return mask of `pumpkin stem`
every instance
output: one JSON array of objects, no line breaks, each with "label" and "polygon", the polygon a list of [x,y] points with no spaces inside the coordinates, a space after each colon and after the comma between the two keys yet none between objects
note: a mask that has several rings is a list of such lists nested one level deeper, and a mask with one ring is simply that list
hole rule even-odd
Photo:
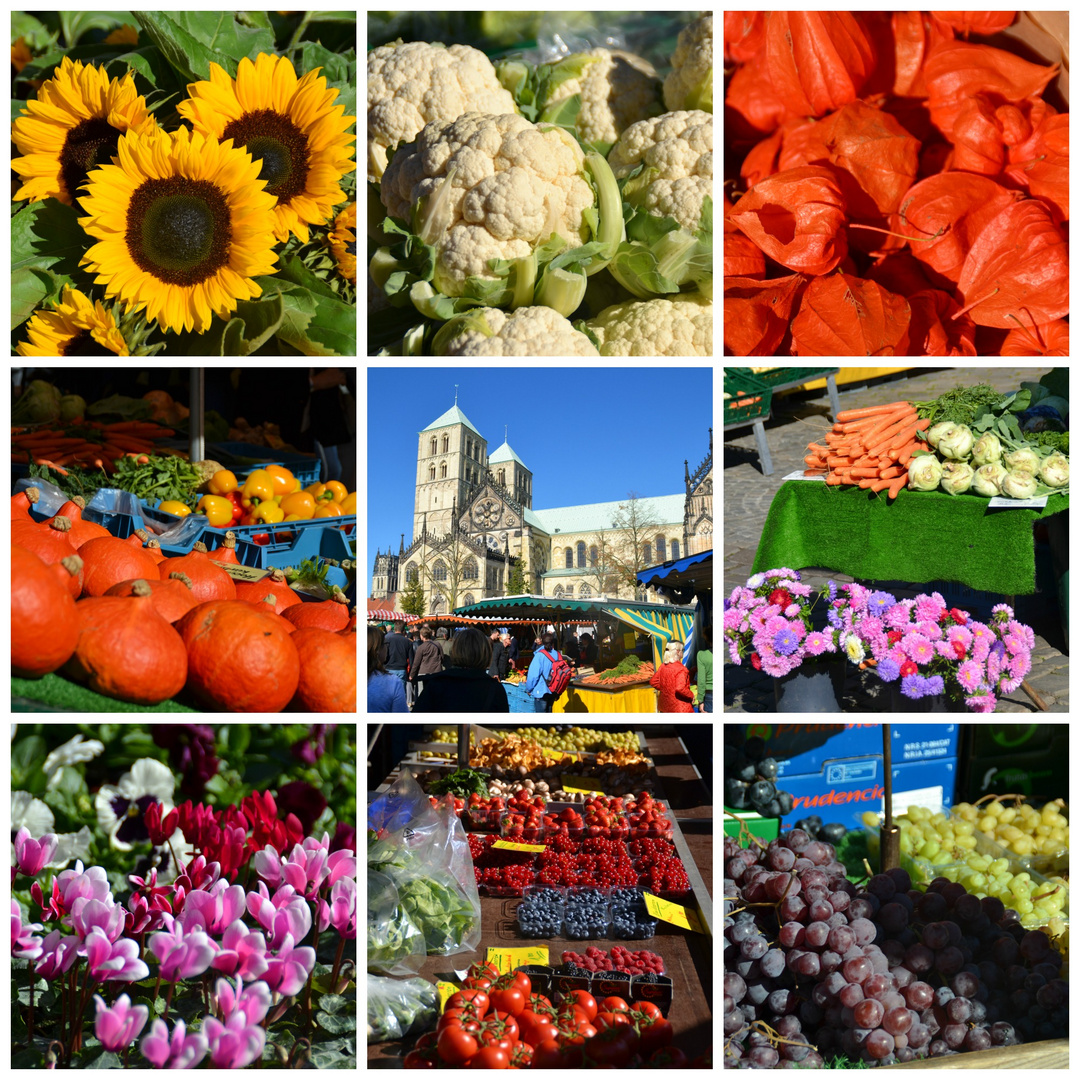
[{"label": "pumpkin stem", "polygon": [[66,532],[70,530],[72,522],[69,518],[62,516],[55,516],[48,523],[49,527],[62,532]]},{"label": "pumpkin stem", "polygon": [[151,537],[146,543],[146,547],[151,550],[161,550],[161,542],[155,537]]},{"label": "pumpkin stem", "polygon": [[85,509],[86,501],[83,497],[79,495],[75,495],[71,500],[74,504],[80,508],[80,510]]},{"label": "pumpkin stem", "polygon": [[235,549],[236,545],[236,534],[232,531],[228,531],[225,536],[224,541],[222,546],[232,549]]},{"label": "pumpkin stem", "polygon": [[285,580],[285,575],[281,569],[276,567],[272,569],[270,576],[270,580],[276,584],[282,584]]},{"label": "pumpkin stem", "polygon": [[180,571],[172,571],[169,575],[169,579],[176,579],[185,585],[186,585],[189,590],[193,590],[193,584],[191,578],[187,575]]},{"label": "pumpkin stem", "polygon": [[40,499],[40,489],[33,487],[28,487],[24,492],[27,499],[31,504],[35,504]]},{"label": "pumpkin stem", "polygon": [[139,597],[150,596],[152,592],[151,588],[145,580],[139,579],[134,582],[132,587],[131,594]]},{"label": "pumpkin stem", "polygon": [[150,535],[146,530],[139,528],[134,531],[134,535],[137,536],[145,546],[150,541]]},{"label": "pumpkin stem", "polygon": [[348,606],[348,600],[343,590],[339,587],[335,586],[335,590],[331,600],[336,603],[343,604]]},{"label": "pumpkin stem", "polygon": [[70,555],[60,560],[61,565],[68,571],[71,576],[76,576],[84,566],[83,561],[78,555]]},{"label": "pumpkin stem", "polygon": [[272,606],[276,606],[276,596],[273,594],[269,594],[263,598],[263,602]]},{"label": "pumpkin stem", "polygon": [[193,548],[193,552],[197,551],[204,554],[208,553],[208,549],[205,543],[199,541],[194,544]]}]

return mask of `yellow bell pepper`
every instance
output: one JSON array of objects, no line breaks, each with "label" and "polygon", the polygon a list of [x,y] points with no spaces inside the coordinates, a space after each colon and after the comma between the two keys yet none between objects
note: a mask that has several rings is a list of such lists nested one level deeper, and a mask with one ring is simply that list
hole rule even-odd
[{"label": "yellow bell pepper", "polygon": [[264,471],[272,478],[275,495],[283,496],[290,493],[294,490],[296,479],[289,469],[279,465],[268,465]]},{"label": "yellow bell pepper", "polygon": [[207,485],[211,495],[224,496],[237,489],[238,485],[237,479],[234,473],[228,470],[220,470],[214,474]]},{"label": "yellow bell pepper", "polygon": [[340,481],[332,480],[326,483],[325,488],[333,493],[333,501],[339,504],[348,496],[348,490]]},{"label": "yellow bell pepper", "polygon": [[340,503],[343,515],[356,515],[356,492],[352,492]]},{"label": "yellow bell pepper", "polygon": [[245,510],[250,510],[265,502],[272,502],[275,493],[273,478],[264,470],[259,469],[252,472],[245,482],[241,494],[241,504]]},{"label": "yellow bell pepper", "polygon": [[295,515],[301,518],[313,518],[317,500],[308,492],[300,491],[286,496],[281,502],[281,507],[286,516]]},{"label": "yellow bell pepper", "polygon": [[342,516],[342,509],[340,505],[334,502],[320,502],[314,513],[314,518],[321,518]]},{"label": "yellow bell pepper", "polygon": [[220,527],[231,524],[233,520],[233,505],[225,496],[205,495],[200,499],[196,509],[201,513],[206,515],[211,526]]},{"label": "yellow bell pepper", "polygon": [[251,513],[252,523],[255,524],[264,523],[269,524],[278,523],[284,520],[284,514],[279,506],[271,500],[259,504]]},{"label": "yellow bell pepper", "polygon": [[186,517],[192,513],[191,508],[185,504],[177,500],[166,500],[161,503],[159,507],[161,511],[182,517]]},{"label": "yellow bell pepper", "polygon": [[321,483],[315,483],[303,489],[313,496],[317,503],[330,502],[334,501],[335,496],[333,490],[329,488],[327,484]]}]

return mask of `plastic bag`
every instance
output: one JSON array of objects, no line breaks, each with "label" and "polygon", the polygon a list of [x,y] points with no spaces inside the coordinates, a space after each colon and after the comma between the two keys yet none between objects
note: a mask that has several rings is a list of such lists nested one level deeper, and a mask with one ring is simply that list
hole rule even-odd
[{"label": "plastic bag", "polygon": [[387,875],[368,868],[368,916],[367,963],[369,970],[384,974],[411,975],[419,971],[426,956],[426,948],[424,936],[407,913],[392,879]]},{"label": "plastic bag", "polygon": [[367,1040],[369,1044],[399,1039],[413,1032],[423,1032],[434,1023],[438,1014],[436,988],[426,980],[415,978],[400,980],[369,975],[367,981],[368,988],[367,1007]]},{"label": "plastic bag", "polygon": [[428,955],[451,955],[476,950],[481,934],[479,898],[471,855],[465,832],[454,811],[452,795],[444,797],[435,808],[410,774],[405,772],[386,793],[369,806],[368,868],[387,875],[395,885],[403,907],[424,936]]}]

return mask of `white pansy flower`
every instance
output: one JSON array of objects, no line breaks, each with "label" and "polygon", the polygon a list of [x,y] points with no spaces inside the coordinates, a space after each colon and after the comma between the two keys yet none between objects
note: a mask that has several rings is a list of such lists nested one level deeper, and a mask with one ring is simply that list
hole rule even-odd
[{"label": "white pansy flower", "polygon": [[96,740],[83,741],[83,736],[79,734],[50,753],[47,757],[43,766],[43,770],[47,778],[47,788],[52,789],[58,784],[62,767],[92,760],[104,750],[104,745]]},{"label": "white pansy flower", "polygon": [[113,846],[121,850],[130,850],[134,842],[149,841],[149,834],[143,821],[143,815],[152,802],[160,803],[164,813],[172,809],[175,779],[170,769],[156,760],[144,758],[136,761],[129,772],[123,775],[117,785],[103,785],[94,798],[99,825],[110,837]]}]

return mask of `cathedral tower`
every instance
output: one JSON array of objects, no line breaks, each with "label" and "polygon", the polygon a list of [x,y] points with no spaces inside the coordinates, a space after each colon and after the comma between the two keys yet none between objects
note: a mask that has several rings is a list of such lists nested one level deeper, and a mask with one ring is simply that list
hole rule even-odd
[{"label": "cathedral tower", "polygon": [[504,443],[490,455],[488,462],[491,474],[494,480],[508,491],[510,495],[526,509],[532,509],[532,474],[504,438]]},{"label": "cathedral tower", "polygon": [[414,513],[414,539],[421,536],[425,521],[429,536],[442,536],[450,531],[453,508],[465,506],[480,482],[487,464],[486,441],[454,402],[454,406],[421,431],[418,438],[417,477]]}]

